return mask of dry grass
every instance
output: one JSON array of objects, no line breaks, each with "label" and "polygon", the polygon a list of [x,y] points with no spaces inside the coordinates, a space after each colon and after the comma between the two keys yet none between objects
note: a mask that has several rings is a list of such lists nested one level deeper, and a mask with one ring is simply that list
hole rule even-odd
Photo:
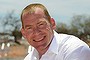
[{"label": "dry grass", "polygon": [[27,49],[23,46],[11,46],[10,49],[9,53],[8,51],[8,56],[11,57],[18,57],[25,56],[27,53]]},{"label": "dry grass", "polygon": [[8,48],[6,52],[5,50],[0,51],[0,55],[2,55],[0,57],[3,58],[7,57],[10,58],[25,57],[27,54],[27,48],[23,45],[17,45],[9,47],[9,50]]}]

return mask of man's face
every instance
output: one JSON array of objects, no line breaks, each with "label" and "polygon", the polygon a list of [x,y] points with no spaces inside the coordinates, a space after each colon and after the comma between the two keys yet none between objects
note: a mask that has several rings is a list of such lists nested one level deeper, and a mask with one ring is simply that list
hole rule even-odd
[{"label": "man's face", "polygon": [[[42,49],[40,50],[47,48],[50,44],[52,40],[54,34],[53,33],[53,29],[54,25],[49,23],[47,19],[39,14],[35,14],[29,15],[29,14],[25,16],[23,16],[23,27],[25,27],[21,29],[23,30],[21,31],[23,35],[27,40],[31,46],[35,47],[37,49]],[[51,23],[53,22],[52,20]]]}]

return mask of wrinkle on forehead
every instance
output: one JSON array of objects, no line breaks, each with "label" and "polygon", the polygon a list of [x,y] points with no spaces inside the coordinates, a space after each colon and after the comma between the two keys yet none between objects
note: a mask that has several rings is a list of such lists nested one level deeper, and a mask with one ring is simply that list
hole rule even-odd
[{"label": "wrinkle on forehead", "polygon": [[29,20],[27,19],[32,20],[42,18],[46,18],[46,16],[39,14],[31,13],[33,14],[26,13],[28,14],[24,14],[22,18],[22,20]]},{"label": "wrinkle on forehead", "polygon": [[29,12],[23,13],[22,18],[22,19],[26,19],[28,16],[32,19],[35,18],[45,17],[45,15],[43,9],[36,7],[35,8],[35,12],[32,12],[32,13],[28,11]]}]

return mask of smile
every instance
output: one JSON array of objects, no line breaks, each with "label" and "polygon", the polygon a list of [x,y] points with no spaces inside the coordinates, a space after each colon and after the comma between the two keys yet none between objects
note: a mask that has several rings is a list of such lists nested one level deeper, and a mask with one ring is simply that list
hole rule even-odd
[{"label": "smile", "polygon": [[36,40],[34,40],[32,41],[39,42],[45,39],[46,36],[42,37],[43,38]]}]

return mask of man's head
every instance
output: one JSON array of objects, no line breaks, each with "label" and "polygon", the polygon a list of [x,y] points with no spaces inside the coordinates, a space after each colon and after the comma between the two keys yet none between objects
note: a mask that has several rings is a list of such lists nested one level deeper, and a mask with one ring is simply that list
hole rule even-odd
[{"label": "man's head", "polygon": [[[22,16],[26,15],[28,12],[29,14],[36,13],[43,14],[47,17],[49,22],[50,22],[50,18],[51,18],[45,6],[41,5],[43,4],[35,3],[37,4],[31,4],[24,8],[21,15],[21,22],[22,20]],[[41,9],[43,11],[38,11]],[[22,25],[23,25],[23,24],[22,23]]]},{"label": "man's head", "polygon": [[21,16],[22,26],[22,30],[21,28],[22,35],[26,38],[30,45],[31,45],[37,49],[37,50],[40,49],[41,49],[41,50],[46,48],[49,47],[50,44],[52,40],[54,35],[53,31],[55,28],[55,23],[54,19],[51,18],[46,8],[41,4],[31,4],[29,5],[25,8],[24,9],[22,12]]}]

